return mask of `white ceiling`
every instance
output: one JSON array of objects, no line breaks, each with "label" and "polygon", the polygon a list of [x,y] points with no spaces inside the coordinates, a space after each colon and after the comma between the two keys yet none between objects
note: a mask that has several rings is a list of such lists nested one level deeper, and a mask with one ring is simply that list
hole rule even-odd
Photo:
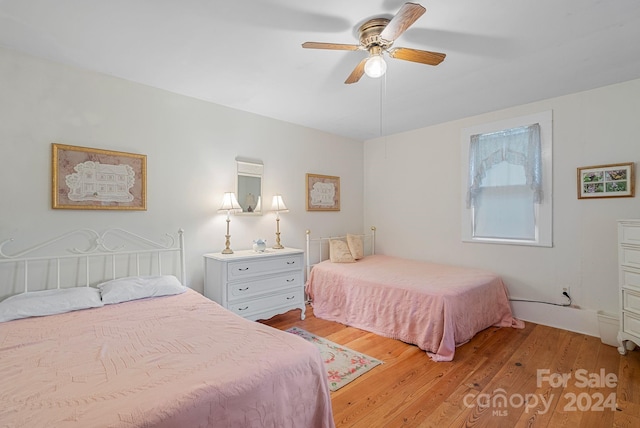
[{"label": "white ceiling", "polygon": [[395,42],[394,47],[406,47],[447,53],[445,61],[436,67],[389,58],[387,76],[378,80],[364,76],[357,84],[347,85],[343,82],[367,52],[361,51],[333,51],[300,48],[305,41],[357,44],[357,27],[370,17],[392,17],[403,4],[403,0],[235,0],[0,0],[0,45],[48,59],[85,68],[257,114],[361,140],[392,134],[552,97],[640,78],[640,0],[421,0],[428,11]]}]

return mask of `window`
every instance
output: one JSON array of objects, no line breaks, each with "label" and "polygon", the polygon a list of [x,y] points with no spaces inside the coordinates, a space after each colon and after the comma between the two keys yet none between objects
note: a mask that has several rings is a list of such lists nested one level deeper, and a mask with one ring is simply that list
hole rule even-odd
[{"label": "window", "polygon": [[464,241],[543,246],[552,246],[552,185],[551,151],[552,145],[552,116],[550,111],[539,114],[464,129],[462,133],[463,179],[462,236]]}]

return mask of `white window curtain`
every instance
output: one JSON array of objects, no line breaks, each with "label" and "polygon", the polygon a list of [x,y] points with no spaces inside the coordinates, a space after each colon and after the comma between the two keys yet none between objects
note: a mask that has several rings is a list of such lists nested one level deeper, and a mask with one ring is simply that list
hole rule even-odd
[{"label": "white window curtain", "polygon": [[481,200],[480,196],[483,180],[491,168],[504,162],[514,165],[521,165],[524,169],[526,185],[533,191],[533,202],[537,204],[541,203],[543,199],[542,164],[540,129],[540,125],[536,123],[532,125],[509,129],[493,133],[472,135],[469,148],[468,189],[467,194],[467,208],[478,208]]}]

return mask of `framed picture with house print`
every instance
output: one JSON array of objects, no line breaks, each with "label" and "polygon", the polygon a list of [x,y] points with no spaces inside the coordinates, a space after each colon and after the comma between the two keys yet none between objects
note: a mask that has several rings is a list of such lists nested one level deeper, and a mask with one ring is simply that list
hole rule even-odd
[{"label": "framed picture with house print", "polygon": [[146,210],[146,155],[52,143],[52,209],[109,210]]},{"label": "framed picture with house print", "polygon": [[306,176],[306,211],[340,211],[340,177],[314,174],[307,173]]},{"label": "framed picture with house print", "polygon": [[634,163],[624,163],[620,164],[612,164],[583,167],[577,168],[578,195],[578,199],[583,199],[613,197],[633,197],[635,194],[635,184]]}]

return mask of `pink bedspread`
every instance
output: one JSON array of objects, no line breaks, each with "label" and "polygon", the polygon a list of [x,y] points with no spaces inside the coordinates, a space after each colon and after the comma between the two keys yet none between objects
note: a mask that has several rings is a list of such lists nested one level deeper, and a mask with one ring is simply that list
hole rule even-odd
[{"label": "pink bedspread", "polygon": [[456,347],[468,341],[478,332],[491,326],[517,327],[522,328],[524,323],[513,318],[505,287],[500,277],[488,271],[444,265],[380,255],[370,255],[354,263],[333,263],[327,260],[314,266],[305,288],[312,300],[315,317],[334,321],[416,345],[427,351],[434,361],[452,361]]},{"label": "pink bedspread", "polygon": [[334,427],[331,405],[324,365],[317,348],[299,337],[237,316],[190,289],[185,294],[141,300],[46,317],[25,319],[0,323],[0,427],[44,427],[185,427]]}]

